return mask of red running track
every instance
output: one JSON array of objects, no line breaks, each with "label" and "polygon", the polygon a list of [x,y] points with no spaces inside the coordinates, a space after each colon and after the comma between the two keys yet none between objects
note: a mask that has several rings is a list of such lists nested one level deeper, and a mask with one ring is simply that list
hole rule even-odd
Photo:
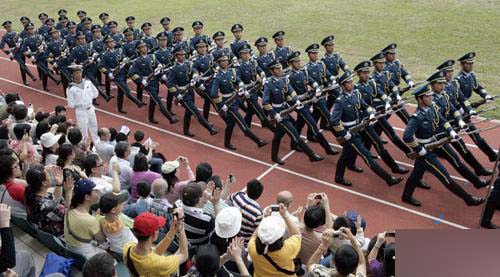
[{"label": "red running track", "polygon": [[[263,206],[273,203],[277,191],[288,190],[293,193],[295,201],[292,205],[293,210],[305,203],[306,195],[311,192],[325,192],[329,197],[333,213],[340,214],[347,210],[356,210],[367,219],[368,225],[366,232],[370,236],[385,230],[425,228],[476,228],[480,213],[480,207],[467,207],[463,201],[453,195],[430,174],[426,174],[424,179],[432,186],[431,190],[417,189],[414,196],[423,202],[423,206],[417,209],[400,201],[405,182],[390,188],[358,159],[358,164],[365,168],[365,173],[346,172],[346,177],[355,184],[348,188],[334,183],[334,171],[339,156],[327,156],[325,160],[317,163],[311,163],[304,154],[289,150],[290,140],[286,136],[282,142],[280,156],[286,158],[286,164],[282,166],[275,165],[270,159],[270,144],[260,149],[236,128],[233,137],[233,143],[238,148],[235,152],[223,148],[223,131],[226,124],[213,112],[209,119],[221,132],[213,137],[193,119],[191,128],[196,137],[189,138],[182,135],[182,119],[177,125],[170,125],[158,111],[155,118],[161,123],[154,125],[147,121],[147,107],[139,109],[126,98],[124,107],[128,114],[122,115],[117,112],[115,99],[108,103],[99,97],[100,106],[96,108],[99,127],[110,126],[117,128],[125,124],[133,131],[140,129],[160,144],[159,150],[171,159],[181,155],[188,156],[193,167],[199,162],[206,161],[213,165],[215,173],[225,178],[230,173],[237,177],[238,182],[234,190],[241,190],[247,181],[253,178],[259,178],[265,184],[265,191],[259,202]],[[0,59],[0,88],[4,93],[19,92],[26,103],[33,103],[36,108],[42,107],[49,111],[57,104],[67,105],[62,90],[49,80],[49,92],[42,91],[40,81],[32,82],[30,86],[24,86],[20,78],[18,65],[2,55]],[[444,163],[456,180],[468,191],[478,196],[486,195],[486,189],[478,190],[459,176],[445,161]],[[412,162],[390,142],[386,147],[396,160],[404,166],[412,167]],[[258,123],[253,123],[252,129],[262,138],[270,142],[273,134],[268,130],[261,128]],[[472,144],[470,148],[485,166],[491,169],[493,164]],[[495,147],[499,146],[494,137],[500,133],[495,130],[483,135]],[[404,125],[394,116],[391,120],[400,135]],[[310,143],[313,149],[321,155],[325,154],[317,143]],[[177,105],[174,110],[181,120],[183,108]],[[331,134],[327,132],[326,137],[331,143],[337,143]],[[161,95],[166,96],[166,88],[161,86]],[[487,127],[493,123],[482,123],[480,127]],[[74,114],[71,110],[68,117],[74,120]],[[36,70],[33,65],[28,65],[34,74]],[[199,107],[202,100],[198,97],[197,102]],[[116,89],[112,89],[112,94],[116,95]],[[498,214],[494,220],[500,222]],[[465,142],[472,143],[467,137]],[[132,83],[130,88],[136,88]]]}]

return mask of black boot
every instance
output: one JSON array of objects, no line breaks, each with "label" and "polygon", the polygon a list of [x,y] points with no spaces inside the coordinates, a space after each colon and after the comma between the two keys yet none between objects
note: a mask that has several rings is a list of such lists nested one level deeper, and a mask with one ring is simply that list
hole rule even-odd
[{"label": "black boot", "polygon": [[335,182],[345,186],[352,186],[352,182],[349,181],[342,177],[338,176],[335,177]]},{"label": "black boot", "polygon": [[303,152],[301,148],[300,150],[300,146],[299,148],[293,139],[292,138],[290,146],[291,150],[295,150],[297,152]]},{"label": "black boot", "polygon": [[244,134],[257,144],[258,147],[260,148],[268,144],[267,142],[257,137],[254,132],[250,129],[247,129]]},{"label": "black boot", "polygon": [[489,144],[483,138],[478,135],[477,135],[475,141],[480,150],[487,155],[490,161],[490,162],[494,162],[496,159],[497,154],[495,150],[493,150]]},{"label": "black boot", "polygon": [[24,85],[29,86],[29,83],[26,79],[26,73],[22,70],[21,69],[21,74],[22,80]]},{"label": "black boot", "polygon": [[[122,89],[117,89],[119,90],[117,96],[117,107],[119,112],[124,114],[128,113],[127,112],[123,110],[123,106],[124,96],[123,91],[120,90]],[[153,112],[154,114],[154,109]]]},{"label": "black boot", "polygon": [[341,152],[337,150],[332,147],[321,133],[320,133],[315,137],[317,138],[319,143],[323,148],[325,151],[327,155],[336,155],[340,153]]},{"label": "black boot", "polygon": [[403,195],[402,200],[402,201],[417,207],[421,206],[421,202],[411,196],[407,196]]},{"label": "black boot", "polygon": [[224,140],[224,147],[229,149],[232,150],[236,150],[236,148],[235,146],[231,144],[231,140],[232,134],[233,129],[231,128],[227,128],[225,129]]},{"label": "black boot", "polygon": [[272,142],[272,150],[271,155],[272,161],[280,165],[284,165],[284,161],[282,160],[278,157],[280,144],[280,141],[274,140]]},{"label": "black boot", "polygon": [[190,132],[190,128],[191,118],[190,116],[185,116],[183,120],[183,132],[185,136],[190,137],[194,137],[194,134]]},{"label": "black boot", "polygon": [[298,145],[304,152],[309,158],[311,162],[321,161],[325,158],[317,154],[301,139],[298,140]]},{"label": "black boot", "polygon": [[481,222],[481,226],[484,228],[491,229],[498,229],[499,227],[491,222],[492,219],[495,212],[495,208],[499,205],[494,201],[491,201],[491,197],[490,199],[486,204]]},{"label": "black boot", "polygon": [[157,122],[154,117],[155,109],[156,104],[151,100],[148,107],[148,118],[149,122],[153,123],[154,124],[158,124],[158,120]]},{"label": "black boot", "polygon": [[464,160],[473,168],[476,175],[481,176],[490,176],[492,175],[492,171],[486,169],[475,157],[470,151],[466,151],[468,152],[464,155]]},{"label": "black boot", "polygon": [[431,189],[430,185],[422,181],[420,181],[417,183],[417,187],[424,189]]},{"label": "black boot", "polygon": [[404,179],[401,177],[394,177],[392,176],[383,169],[378,163],[374,162],[372,166],[371,167],[372,171],[374,171],[379,177],[383,178],[386,183],[390,186],[391,186],[395,185],[399,183]]},{"label": "black boot", "polygon": [[200,118],[199,121],[202,125],[203,126],[208,130],[211,136],[212,136],[218,133],[218,130],[204,118]]}]

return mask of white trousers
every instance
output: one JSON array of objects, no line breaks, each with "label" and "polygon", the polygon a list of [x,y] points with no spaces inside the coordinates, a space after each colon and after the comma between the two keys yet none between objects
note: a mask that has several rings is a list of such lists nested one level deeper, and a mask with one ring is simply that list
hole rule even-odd
[{"label": "white trousers", "polygon": [[81,130],[83,137],[84,142],[88,136],[89,131],[92,140],[94,144],[98,142],[99,138],[97,134],[98,130],[97,120],[96,117],[95,110],[92,105],[89,109],[81,108],[75,108],[76,121]]}]

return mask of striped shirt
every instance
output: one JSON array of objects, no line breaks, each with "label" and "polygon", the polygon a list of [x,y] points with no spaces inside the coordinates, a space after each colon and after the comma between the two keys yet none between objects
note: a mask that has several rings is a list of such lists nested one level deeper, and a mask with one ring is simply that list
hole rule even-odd
[{"label": "striped shirt", "polygon": [[209,214],[205,213],[202,208],[191,207],[183,205],[182,201],[179,200],[175,203],[177,207],[182,207],[184,211],[184,227],[187,239],[191,246],[197,246],[205,244],[208,244],[210,236],[214,230],[215,226],[215,218]]},{"label": "striped shirt", "polygon": [[254,200],[248,197],[245,192],[237,192],[230,195],[229,199],[232,203],[232,205],[239,208],[242,214],[242,224],[240,232],[240,236],[244,238],[246,244],[260,223],[262,219],[263,215],[262,209],[258,203]]}]

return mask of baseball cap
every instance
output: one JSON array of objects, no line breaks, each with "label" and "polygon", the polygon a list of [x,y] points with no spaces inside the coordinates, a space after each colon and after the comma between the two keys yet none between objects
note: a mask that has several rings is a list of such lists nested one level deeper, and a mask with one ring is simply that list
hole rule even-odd
[{"label": "baseball cap", "polygon": [[38,123],[39,122],[49,117],[51,115],[47,112],[41,111],[38,111],[35,115],[35,119]]},{"label": "baseball cap", "polygon": [[89,179],[83,178],[81,178],[75,183],[73,191],[74,194],[88,194],[92,192],[96,185],[94,182]]},{"label": "baseball cap", "polygon": [[56,144],[59,140],[62,134],[60,134],[54,135],[53,133],[49,132],[45,133],[40,137],[40,139],[41,145],[46,148],[49,148]]},{"label": "baseball cap", "polygon": [[128,192],[123,192],[117,193],[113,192],[109,192],[101,196],[99,203],[99,207],[101,212],[104,213],[109,213],[112,209],[120,204],[125,202],[129,200],[129,196]]},{"label": "baseball cap", "polygon": [[149,236],[153,234],[160,228],[164,226],[167,220],[163,217],[154,215],[154,214],[148,212],[144,212],[140,214],[134,219],[134,221],[133,228],[135,233],[138,235],[143,236]]},{"label": "baseball cap", "polygon": [[283,236],[286,230],[286,225],[284,219],[280,216],[269,216],[264,218],[258,226],[257,235],[261,242],[266,245],[266,250],[265,248],[264,255],[267,251],[267,246],[275,242]]},{"label": "baseball cap", "polygon": [[175,160],[173,161],[168,161],[163,164],[161,168],[161,170],[163,174],[167,174],[172,172],[179,167],[180,164],[179,161]]},{"label": "baseball cap", "polygon": [[215,231],[217,235],[221,238],[231,238],[235,236],[239,233],[241,227],[242,219],[242,215],[240,210],[236,207],[229,207],[221,210],[218,214],[215,220]]}]

